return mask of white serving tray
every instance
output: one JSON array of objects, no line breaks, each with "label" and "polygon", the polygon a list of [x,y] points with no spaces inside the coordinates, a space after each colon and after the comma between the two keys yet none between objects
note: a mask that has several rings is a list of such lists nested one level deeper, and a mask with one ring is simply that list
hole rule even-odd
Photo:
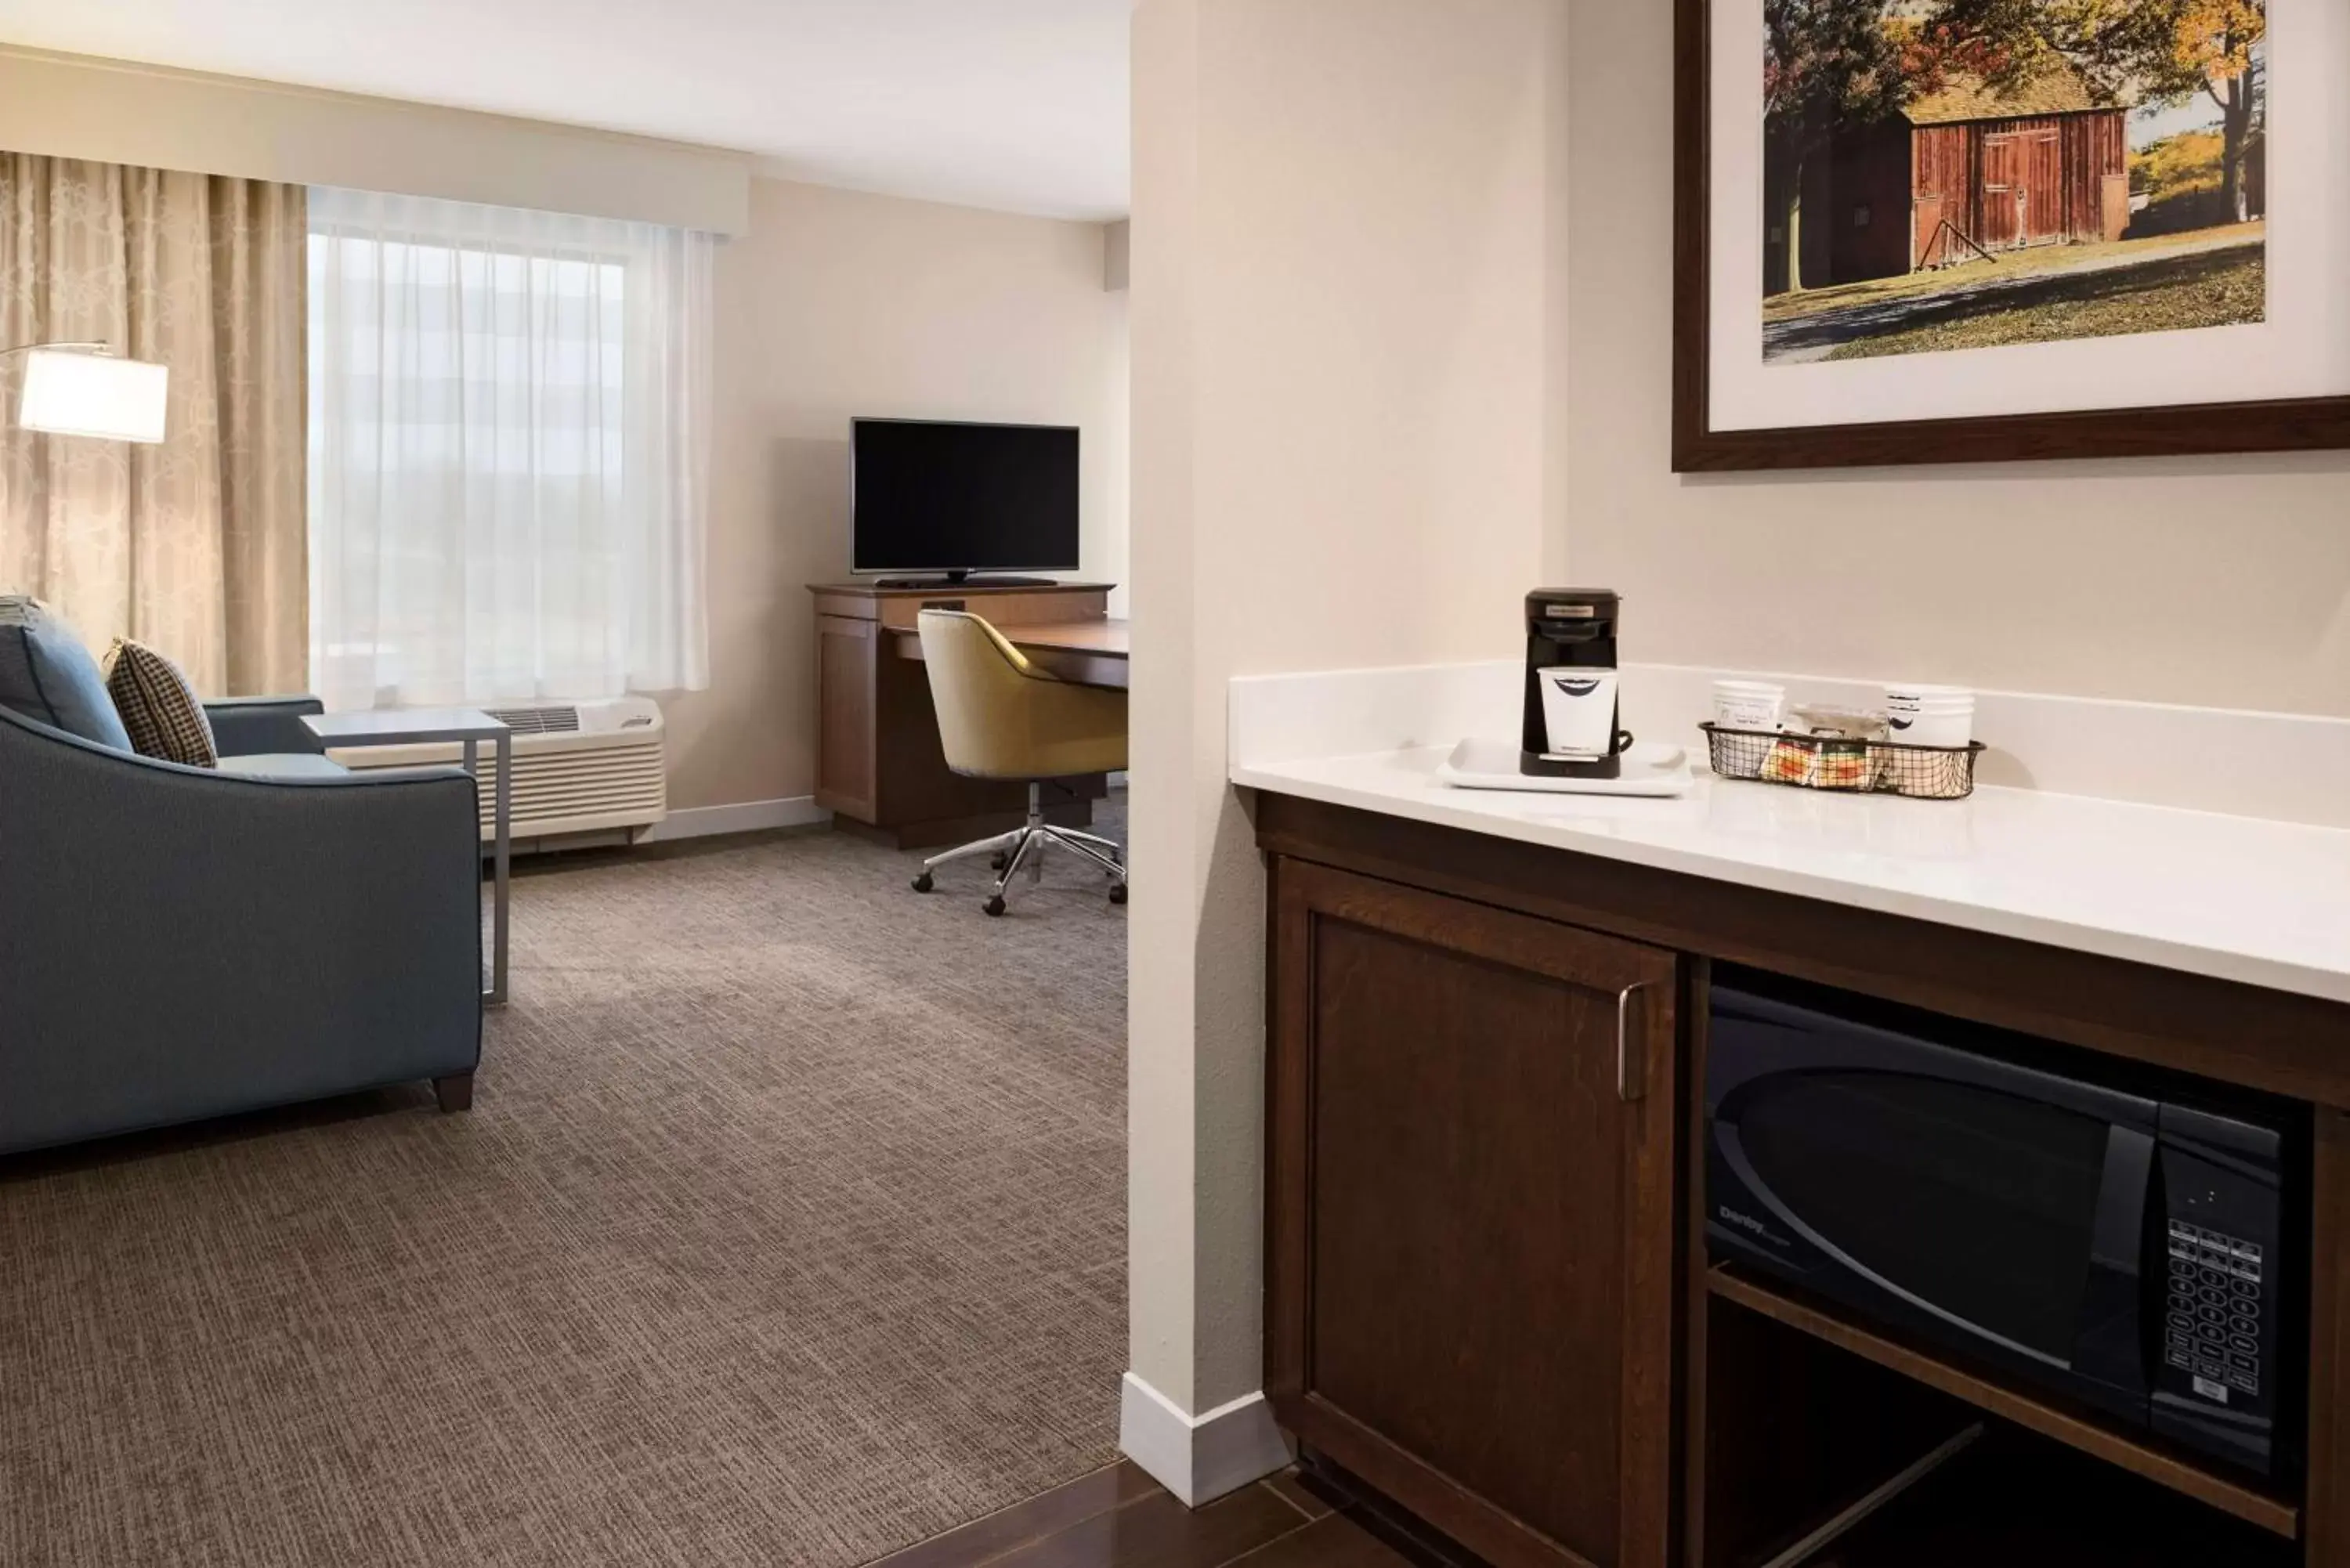
[{"label": "white serving tray", "polygon": [[1520,772],[1521,750],[1515,742],[1465,739],[1436,771],[1439,781],[1453,787],[1479,790],[1620,796],[1676,797],[1687,794],[1695,784],[1687,750],[1660,743],[1638,743],[1624,754],[1622,775],[1616,779],[1533,776]]}]

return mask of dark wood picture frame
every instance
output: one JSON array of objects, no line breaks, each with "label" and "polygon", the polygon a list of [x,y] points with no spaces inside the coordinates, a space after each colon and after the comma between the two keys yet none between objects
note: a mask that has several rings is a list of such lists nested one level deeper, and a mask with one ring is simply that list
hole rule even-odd
[{"label": "dark wood picture frame", "polygon": [[1681,472],[2238,453],[2350,448],[2350,395],[1980,418],[1723,431],[1711,429],[1711,0],[1677,0],[1675,328],[1673,469]]}]

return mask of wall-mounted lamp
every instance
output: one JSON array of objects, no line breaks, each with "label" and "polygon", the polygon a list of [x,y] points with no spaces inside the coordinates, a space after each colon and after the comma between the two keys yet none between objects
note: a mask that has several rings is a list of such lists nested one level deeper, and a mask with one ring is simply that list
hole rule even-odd
[{"label": "wall-mounted lamp", "polygon": [[0,350],[0,359],[22,353],[28,357],[16,421],[23,428],[49,433],[83,436],[152,444],[165,440],[169,369],[163,364],[118,358],[107,343],[89,342],[25,345]]}]

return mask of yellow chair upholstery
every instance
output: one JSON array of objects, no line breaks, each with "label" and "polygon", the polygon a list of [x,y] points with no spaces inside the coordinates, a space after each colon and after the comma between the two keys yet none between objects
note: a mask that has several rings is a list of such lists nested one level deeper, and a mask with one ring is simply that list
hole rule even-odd
[{"label": "yellow chair upholstery", "polygon": [[951,850],[926,861],[912,885],[918,893],[936,891],[935,873],[949,863],[989,855],[1000,873],[983,907],[989,916],[1003,916],[1009,886],[1024,869],[1033,882],[1041,877],[1043,856],[1049,846],[1089,863],[1108,877],[1111,903],[1126,902],[1128,875],[1123,846],[1110,839],[1050,822],[1043,800],[1043,781],[1125,770],[1128,764],[1128,700],[1126,692],[1064,681],[1035,666],[983,618],[959,611],[922,610],[919,631],[947,764],[958,774],[983,779],[1027,782],[1029,799],[1027,822],[1014,831]]},{"label": "yellow chair upholstery", "polygon": [[958,774],[989,780],[1039,780],[1121,771],[1128,766],[1128,693],[1062,681],[1034,665],[983,618],[957,611],[923,610],[918,625],[946,762]]}]

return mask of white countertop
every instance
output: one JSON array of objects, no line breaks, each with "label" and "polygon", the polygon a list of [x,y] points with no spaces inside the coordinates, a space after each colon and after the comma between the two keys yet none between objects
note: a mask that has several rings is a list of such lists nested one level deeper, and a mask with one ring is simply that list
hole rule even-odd
[{"label": "white countertop", "polygon": [[1461,791],[1436,780],[1449,745],[1295,760],[1248,760],[1238,748],[1230,778],[1242,786],[2312,996],[2350,1003],[2350,830],[2027,790],[1984,787],[1962,803],[1848,796],[1700,775],[1696,794],[1676,801]]}]

